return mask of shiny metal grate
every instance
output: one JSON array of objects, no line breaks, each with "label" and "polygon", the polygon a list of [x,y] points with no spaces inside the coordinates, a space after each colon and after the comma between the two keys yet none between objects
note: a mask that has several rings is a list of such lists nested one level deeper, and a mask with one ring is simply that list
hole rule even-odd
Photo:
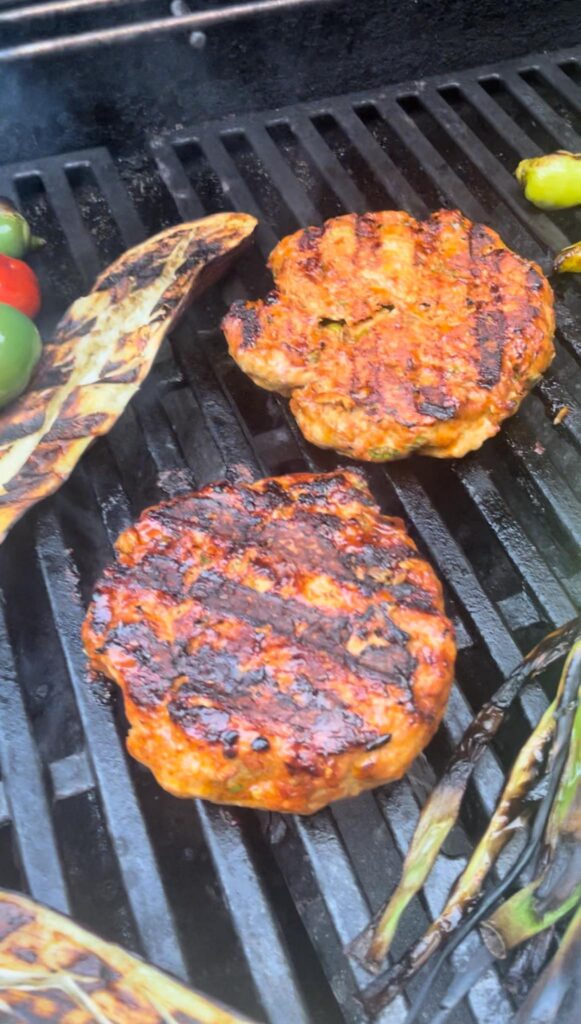
[{"label": "shiny metal grate", "polygon": [[[79,631],[84,606],[118,532],[147,504],[192,485],[200,486],[242,465],[256,475],[329,468],[341,461],[303,441],[282,399],[256,389],[230,361],[217,325],[227,301],[263,293],[268,285],[263,258],[281,234],[341,212],[401,206],[419,217],[437,205],[454,206],[498,229],[509,245],[548,268],[552,252],[581,235],[579,213],[544,214],[526,204],[511,173],[519,159],[553,147],[581,149],[581,51],[568,51],[396,87],[208,124],[150,139],[148,150],[122,157],[101,148],[0,168],[0,192],[14,195],[51,246],[37,258],[44,285],[46,330],[70,300],[120,251],[172,222],[224,209],[243,209],[260,217],[257,246],[223,287],[204,298],[166,343],[147,382],[111,435],[94,446],[63,490],[25,518],[0,550],[0,583],[4,599],[0,623],[0,766],[0,881],[70,913],[215,995],[273,1024],[365,1022],[358,993],[370,978],[341,952],[394,885],[417,818],[419,802],[476,708],[535,640],[573,615],[581,597],[581,521],[579,285],[574,279],[558,284],[558,356],[543,382],[514,419],[477,454],[454,463],[416,459],[367,470],[372,488],[387,513],[402,514],[443,579],[459,637],[458,679],[443,729],[406,780],[303,820],[175,801],[124,755],[122,709],[115,699],[97,701],[87,684]],[[410,940],[438,910],[501,786],[515,743],[547,703],[542,689],[532,686],[476,774],[463,823],[404,922],[401,942]],[[501,975],[491,971],[474,989],[454,1021],[508,1022],[515,1012]],[[380,1021],[404,1020],[404,999]],[[565,404],[571,410],[558,427],[551,421]]]}]

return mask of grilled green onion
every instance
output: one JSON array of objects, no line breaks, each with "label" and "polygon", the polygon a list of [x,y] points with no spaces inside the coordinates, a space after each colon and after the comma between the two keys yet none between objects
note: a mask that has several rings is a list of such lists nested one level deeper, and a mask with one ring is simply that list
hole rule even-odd
[{"label": "grilled green onion", "polygon": [[[571,794],[572,779],[578,775],[579,760],[575,753],[577,741],[577,723],[576,702],[581,674],[581,640],[577,640],[571,650],[564,666],[555,700],[518,756],[492,821],[463,874],[458,881],[443,912],[416,946],[387,975],[373,981],[364,992],[364,999],[367,1009],[376,1014],[393,999],[442,944],[448,943],[422,987],[408,1018],[408,1024],[415,1019],[444,960],[497,902],[535,854],[545,829],[546,848],[554,828],[563,826],[573,805]],[[476,904],[481,883],[508,837],[508,829],[515,824],[519,816],[519,808],[534,785],[540,771],[540,756],[551,740],[553,739],[546,776],[547,787],[532,824],[527,844],[503,880]],[[537,900],[542,893],[546,879],[542,879],[535,893]],[[570,749],[569,744],[575,718],[575,730]],[[563,818],[563,808],[569,809]]]},{"label": "grilled green onion", "polygon": [[515,1024],[550,1024],[557,1020],[560,1007],[569,988],[578,988],[581,978],[581,906],[579,906],[568,927],[556,953],[534,986],[529,996],[521,1008],[515,1020]]},{"label": "grilled green onion", "polygon": [[349,946],[349,952],[364,963],[368,969],[377,970],[389,951],[402,914],[412,898],[422,887],[447,837],[457,821],[465,792],[478,760],[496,733],[508,708],[526,682],[542,672],[551,663],[564,655],[575,637],[581,631],[581,620],[575,619],[547,636],[531,651],[471,722],[448,764],[442,778],[433,791],[422,811],[403,868],[401,880],[377,923],[373,923]]}]

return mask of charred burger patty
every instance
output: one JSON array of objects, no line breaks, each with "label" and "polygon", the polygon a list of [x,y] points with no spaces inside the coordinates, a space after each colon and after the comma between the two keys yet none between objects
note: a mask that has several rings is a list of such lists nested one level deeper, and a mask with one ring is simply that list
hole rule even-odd
[{"label": "charred burger patty", "polygon": [[222,324],[231,354],[245,372],[260,386],[291,396],[291,408],[305,436],[319,446],[331,448],[355,458],[380,461],[401,458],[413,452],[441,457],[462,456],[496,433],[502,420],[513,414],[553,358],[554,316],[552,290],[538,266],[510,251],[492,229],[472,222],[457,211],[441,210],[422,222],[398,211],[342,216],[284,238],[274,249],[268,261],[277,287],[263,302],[235,302]]},{"label": "charred burger patty", "polygon": [[451,683],[455,653],[452,627],[444,612],[441,586],[432,569],[421,557],[400,520],[381,516],[360,473],[341,471],[325,475],[302,474],[233,485],[224,482],[150,508],[117,541],[117,562],[105,571],[84,625],[83,637],[92,667],[121,686],[130,727],[128,750],[152,770],[161,785],[175,795],[308,814],[332,801],[401,776],[432,736],[444,712]]}]

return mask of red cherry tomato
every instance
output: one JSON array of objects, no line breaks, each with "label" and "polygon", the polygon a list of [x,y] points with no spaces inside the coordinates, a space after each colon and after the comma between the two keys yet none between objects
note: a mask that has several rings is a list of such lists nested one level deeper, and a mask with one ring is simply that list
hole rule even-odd
[{"label": "red cherry tomato", "polygon": [[40,310],[41,302],[40,288],[35,274],[31,268],[23,261],[0,254],[0,302],[17,309],[30,318],[34,318]]}]

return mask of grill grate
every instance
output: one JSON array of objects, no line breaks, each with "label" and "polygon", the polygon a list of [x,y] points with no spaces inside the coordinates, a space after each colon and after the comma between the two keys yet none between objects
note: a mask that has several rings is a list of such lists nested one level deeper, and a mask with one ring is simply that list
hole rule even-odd
[{"label": "grill grate", "polygon": [[[402,514],[444,581],[459,637],[458,679],[443,729],[406,780],[302,820],[174,801],[123,753],[123,712],[116,698],[97,702],[87,686],[79,630],[85,604],[118,532],[147,504],[192,485],[201,486],[239,465],[256,475],[331,467],[342,460],[309,446],[300,436],[283,400],[254,388],[228,358],[217,324],[226,301],[266,291],[267,276],[258,252],[246,258],[221,290],[204,297],[164,346],[147,382],[114,430],[90,451],[65,487],[19,524],[0,551],[3,612],[0,618],[0,767],[0,880],[75,916],[182,977],[272,1024],[367,1020],[356,995],[369,978],[341,953],[395,883],[427,787],[478,706],[540,635],[571,617],[581,596],[580,349],[576,328],[581,291],[575,279],[558,284],[559,354],[541,386],[499,436],[475,455],[451,464],[419,459],[367,470],[372,489],[388,514]],[[99,148],[0,169],[0,192],[15,197],[52,245],[37,257],[47,296],[44,328],[48,330],[65,305],[116,253],[169,223],[222,209],[242,209],[259,216],[258,251],[264,257],[281,234],[337,213],[396,206],[422,217],[434,205],[455,206],[498,229],[509,245],[549,267],[552,252],[580,236],[578,213],[543,214],[526,204],[511,173],[518,158],[559,146],[581,150],[576,128],[581,107],[581,51],[568,51],[388,89],[210,124],[150,139],[147,150],[128,159]],[[548,702],[540,686],[529,687],[498,745],[481,760],[462,825],[404,923],[402,941],[409,941],[439,909],[500,789],[515,743]],[[492,971],[473,990],[454,1021],[509,1022],[515,1012],[499,975]],[[403,1020],[404,999],[379,1019]],[[564,404],[572,410],[557,428],[550,421]]]}]

